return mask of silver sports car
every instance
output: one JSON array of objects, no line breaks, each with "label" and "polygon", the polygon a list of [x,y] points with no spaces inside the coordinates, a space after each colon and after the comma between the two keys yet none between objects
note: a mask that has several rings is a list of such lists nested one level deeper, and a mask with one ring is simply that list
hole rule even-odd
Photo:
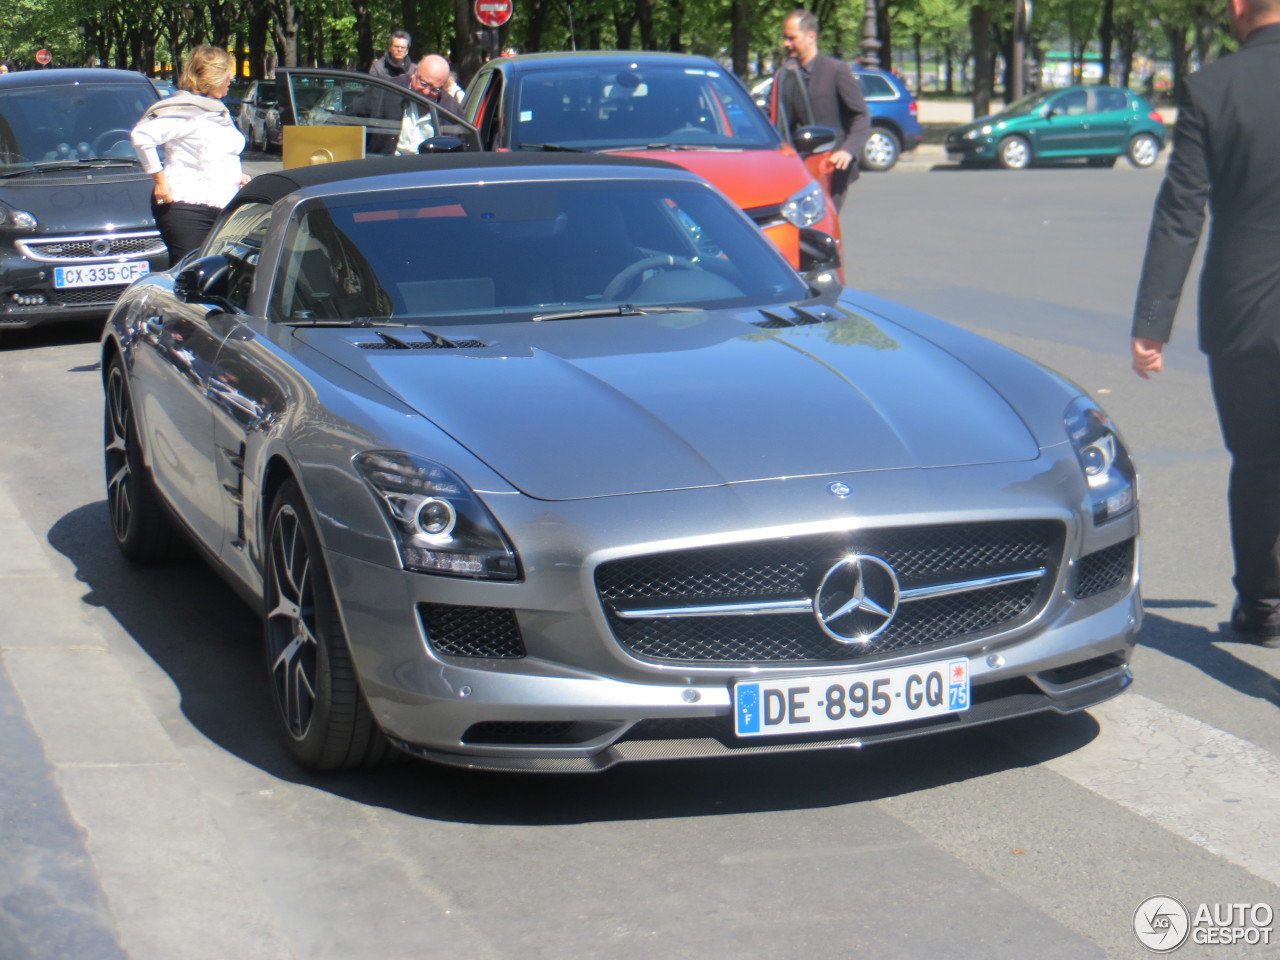
[{"label": "silver sports car", "polygon": [[127,559],[154,563],[193,543],[264,617],[266,674],[284,739],[300,764],[324,770],[378,763],[399,751],[472,768],[593,771],[627,760],[723,756],[868,744],[1024,715],[1084,709],[1124,690],[1140,614],[1135,470],[1110,419],[1078,387],[988,340],[857,291],[807,286],[744,214],[698,177],[659,162],[564,154],[452,154],[325,165],[260,176],[243,189],[200,250],[170,271],[138,280],[119,301],[103,337],[106,484],[114,535]]}]

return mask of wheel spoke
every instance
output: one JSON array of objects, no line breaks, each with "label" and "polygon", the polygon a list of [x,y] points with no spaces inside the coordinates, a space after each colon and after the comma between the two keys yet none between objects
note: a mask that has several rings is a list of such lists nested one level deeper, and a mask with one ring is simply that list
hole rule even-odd
[{"label": "wheel spoke", "polygon": [[308,735],[316,698],[315,676],[318,642],[313,621],[314,611],[311,559],[308,544],[297,514],[287,505],[277,514],[271,540],[267,624],[270,668],[282,718],[291,736],[300,741]]}]

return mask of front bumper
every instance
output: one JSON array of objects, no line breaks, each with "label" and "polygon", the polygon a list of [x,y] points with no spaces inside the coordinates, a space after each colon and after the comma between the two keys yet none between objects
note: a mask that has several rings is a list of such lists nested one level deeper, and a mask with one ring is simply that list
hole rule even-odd
[{"label": "front bumper", "polygon": [[[67,237],[36,235],[24,238],[21,242],[0,244],[0,329],[23,329],[50,322],[105,318],[128,284],[58,288],[55,284],[55,271],[60,266],[89,267],[143,261],[154,271],[166,268],[168,255],[156,230],[117,235],[104,234]],[[91,250],[93,243],[108,251],[106,255],[94,256]],[[113,252],[116,247],[128,252]]]},{"label": "front bumper", "polygon": [[[1027,616],[918,648],[909,645],[842,661],[788,659],[720,662],[649,654],[623,637],[598,593],[597,572],[616,557],[645,556],[676,543],[663,537],[622,547],[559,539],[572,530],[610,529],[604,524],[557,523],[559,549],[543,556],[526,556],[526,580],[512,583],[479,582],[411,574],[330,549],[329,566],[363,691],[385,734],[411,754],[465,767],[512,770],[588,772],[630,760],[704,757],[852,747],[1047,711],[1068,714],[1119,694],[1131,681],[1128,664],[1141,616],[1135,515],[1110,523],[1107,532],[1074,530],[1067,524],[1061,564],[1055,564]],[[782,680],[922,664],[960,656],[968,658],[974,704],[966,712],[811,738],[737,738],[733,732],[733,684],[740,680]],[[428,611],[441,606],[494,625],[493,610],[508,611],[509,646],[494,629],[468,651],[448,647]],[[1119,551],[1125,558],[1101,582],[1082,590],[1077,585],[1087,564],[1080,559]],[[611,509],[598,501],[581,505],[583,516]],[[665,500],[699,497],[698,491],[652,496]],[[516,525],[508,528],[517,544],[531,540]]]}]

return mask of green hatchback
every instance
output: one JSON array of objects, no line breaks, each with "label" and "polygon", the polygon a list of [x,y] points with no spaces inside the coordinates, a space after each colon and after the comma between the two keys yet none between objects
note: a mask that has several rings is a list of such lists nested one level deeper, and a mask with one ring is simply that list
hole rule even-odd
[{"label": "green hatchback", "polygon": [[1166,141],[1163,119],[1142,97],[1122,88],[1098,86],[1075,86],[1062,89],[1041,90],[1014,102],[999,113],[955,128],[946,135],[945,146],[949,159],[966,165],[994,161],[1007,169],[1022,169],[1040,160],[1086,159],[1090,165],[1111,166],[1123,155],[1136,167],[1152,167]]}]

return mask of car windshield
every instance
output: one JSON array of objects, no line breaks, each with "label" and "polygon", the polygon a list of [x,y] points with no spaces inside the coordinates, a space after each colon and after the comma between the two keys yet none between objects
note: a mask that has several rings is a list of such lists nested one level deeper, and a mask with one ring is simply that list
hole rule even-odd
[{"label": "car windshield", "polygon": [[361,322],[380,319],[438,323],[526,321],[575,312],[597,313],[760,305],[809,296],[807,287],[761,233],[718,194],[701,183],[616,179],[517,182],[385,191],[304,201],[292,217],[271,301],[271,318],[291,322]]},{"label": "car windshield", "polygon": [[1057,90],[1050,89],[1036,92],[1028,95],[1010,104],[1000,111],[996,116],[1007,117],[1021,116],[1031,113],[1044,103],[1047,99],[1057,93]]},{"label": "car windshield", "polygon": [[52,161],[77,161],[104,158],[128,160],[137,159],[128,137],[130,130],[157,95],[149,83],[101,83],[52,84],[48,86],[17,86],[0,90],[0,168],[14,169]]},{"label": "car windshield", "polygon": [[667,145],[689,148],[775,149],[778,136],[740,84],[730,74],[712,66],[614,64],[594,66],[589,63],[530,71],[520,77],[512,123],[512,145],[517,149],[538,149],[550,145],[586,150],[602,150]]}]

